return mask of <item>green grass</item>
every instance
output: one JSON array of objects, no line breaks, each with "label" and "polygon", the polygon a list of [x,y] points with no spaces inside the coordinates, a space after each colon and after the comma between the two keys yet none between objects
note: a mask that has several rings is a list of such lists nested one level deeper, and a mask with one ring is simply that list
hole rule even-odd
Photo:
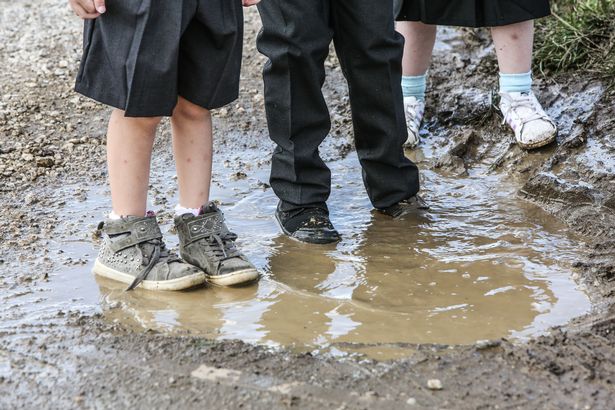
[{"label": "green grass", "polygon": [[581,70],[603,78],[611,84],[615,84],[615,0],[553,0],[552,4],[553,16],[539,21],[536,27],[535,64],[542,73],[547,74],[573,70]]}]

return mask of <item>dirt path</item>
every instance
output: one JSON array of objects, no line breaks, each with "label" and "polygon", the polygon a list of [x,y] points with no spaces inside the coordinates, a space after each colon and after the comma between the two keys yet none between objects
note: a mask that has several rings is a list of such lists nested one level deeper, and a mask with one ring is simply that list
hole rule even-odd
[{"label": "dirt path", "polygon": [[[60,1],[45,0],[35,3],[0,0],[0,217],[0,291],[3,309],[0,313],[0,408],[283,408],[482,408],[610,408],[615,374],[614,298],[615,254],[615,146],[612,98],[598,82],[579,82],[573,74],[538,83],[539,95],[562,129],[556,146],[529,155],[510,144],[510,136],[490,109],[486,95],[495,83],[495,59],[481,48],[487,44],[485,36],[444,32],[431,73],[431,100],[426,119],[428,134],[425,147],[435,153],[423,166],[456,175],[484,165],[522,186],[519,196],[540,205],[582,236],[588,256],[579,257],[574,274],[588,287],[595,312],[525,344],[505,341],[457,347],[417,345],[411,358],[382,363],[354,356],[343,360],[271,349],[232,341],[214,341],[190,335],[170,335],[152,331],[135,331],[109,320],[97,309],[80,309],[76,294],[74,308],[46,304],[38,312],[26,309],[23,300],[45,299],[44,287],[56,277],[47,273],[87,263],[83,258],[62,254],[61,241],[89,238],[82,226],[94,223],[91,213],[63,223],[67,203],[86,199],[86,186],[104,185],[104,127],[108,111],[73,94],[72,81],[80,55],[79,24]],[[247,15],[248,25],[241,97],[238,103],[216,113],[217,156],[227,158],[232,173],[249,172],[251,164],[241,160],[244,149],[254,147],[270,147],[264,124],[260,73],[263,61],[253,46],[259,20],[253,9]],[[329,76],[325,90],[333,116],[333,132],[321,150],[330,161],[344,157],[352,150],[348,106],[342,76],[333,58],[327,61]],[[170,166],[169,131],[165,126],[156,145],[158,167]],[[439,379],[442,390],[427,388],[429,379]],[[66,184],[85,187],[68,193],[59,188]],[[153,196],[164,204],[167,192],[153,192]],[[255,161],[265,167],[267,154]],[[221,178],[217,184],[231,183]]]}]

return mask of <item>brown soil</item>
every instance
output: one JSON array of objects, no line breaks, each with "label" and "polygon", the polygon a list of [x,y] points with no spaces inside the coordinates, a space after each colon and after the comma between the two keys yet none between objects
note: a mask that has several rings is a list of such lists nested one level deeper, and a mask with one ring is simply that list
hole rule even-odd
[{"label": "brown soil", "polygon": [[[429,144],[440,148],[434,166],[460,174],[479,164],[490,164],[492,172],[507,174],[523,186],[518,199],[535,202],[580,234],[591,256],[578,258],[576,271],[589,290],[596,309],[591,314],[524,344],[502,340],[470,346],[416,345],[412,358],[383,362],[354,357],[343,360],[270,349],[232,341],[218,342],[189,335],[181,336],[133,330],[108,322],[101,313],[57,310],[41,312],[40,319],[16,325],[23,309],[14,303],[0,313],[0,408],[288,408],[471,408],[610,408],[615,389],[615,335],[615,142],[612,98],[600,83],[572,73],[538,81],[537,94],[562,128],[556,145],[528,154],[511,143],[511,135],[501,126],[486,97],[495,82],[496,65],[484,33],[445,31],[431,71],[429,108],[426,117]],[[80,56],[79,23],[63,5],[50,0],[36,2],[0,0],[0,215],[0,292],[7,307],[9,298],[22,293],[36,296],[47,279],[47,272],[81,261],[63,259],[53,250],[57,239],[90,234],[73,232],[69,223],[58,223],[66,211],[61,186],[70,182],[85,185],[105,184],[104,156],[106,109],[72,93],[72,81]],[[262,146],[265,153],[272,146],[267,137],[263,111],[260,74],[263,61],[253,46],[259,23],[255,10],[247,12],[248,23],[241,100],[216,114],[217,152],[240,152],[245,147]],[[329,75],[325,90],[334,120],[332,134],[321,150],[328,159],[342,158],[352,151],[349,109],[343,79],[333,57],[327,61]],[[157,156],[169,164],[169,131],[165,126],[156,146]],[[428,389],[429,379],[439,379],[443,389]],[[238,173],[243,171],[241,164],[232,164]]]}]

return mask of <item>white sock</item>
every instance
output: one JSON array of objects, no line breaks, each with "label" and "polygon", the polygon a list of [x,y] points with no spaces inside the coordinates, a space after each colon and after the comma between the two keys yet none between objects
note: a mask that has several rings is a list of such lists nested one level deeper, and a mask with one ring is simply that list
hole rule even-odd
[{"label": "white sock", "polygon": [[175,208],[175,215],[178,216],[191,213],[195,216],[198,216],[200,212],[200,208],[190,208],[184,207],[180,204],[176,204],[178,205]]},{"label": "white sock", "polygon": [[116,214],[114,211],[112,211],[108,214],[108,218],[111,220],[117,220],[121,219],[121,216]]}]

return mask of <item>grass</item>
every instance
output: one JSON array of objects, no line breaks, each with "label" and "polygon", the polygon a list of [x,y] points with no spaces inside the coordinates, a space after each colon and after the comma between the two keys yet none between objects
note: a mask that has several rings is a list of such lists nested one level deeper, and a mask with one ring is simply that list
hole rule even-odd
[{"label": "grass", "polygon": [[615,84],[615,0],[553,0],[552,5],[553,16],[539,21],[536,27],[535,64],[541,73],[548,74],[572,70],[581,70],[603,78],[612,85]]}]

